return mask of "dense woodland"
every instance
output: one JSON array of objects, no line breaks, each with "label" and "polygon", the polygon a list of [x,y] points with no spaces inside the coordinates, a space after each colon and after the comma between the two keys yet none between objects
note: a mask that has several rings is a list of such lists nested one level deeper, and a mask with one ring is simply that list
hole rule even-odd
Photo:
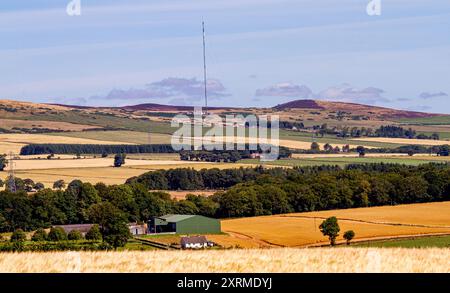
[{"label": "dense woodland", "polygon": [[[450,166],[446,164],[425,164],[417,167],[391,164],[372,164],[358,165],[354,164],[342,169],[337,166],[327,166],[284,169],[245,168],[224,170],[214,169],[196,171],[190,168],[154,171],[129,179],[126,184],[109,186],[99,183],[95,185],[74,180],[64,190],[64,182],[55,183],[55,189],[42,189],[32,194],[20,189],[14,193],[6,191],[0,192],[0,231],[13,231],[17,229],[31,230],[56,224],[97,223],[104,218],[102,211],[108,212],[115,208],[129,221],[147,221],[149,217],[168,213],[195,214],[221,218],[232,217],[242,217],[283,213],[371,206],[450,200]],[[209,197],[190,195],[184,200],[176,201],[171,199],[168,193],[150,190],[169,190],[224,189]]]},{"label": "dense woodland", "polygon": [[103,153],[111,154],[124,153],[128,154],[143,153],[174,153],[178,151],[175,151],[170,144],[158,144],[136,145],[131,145],[127,144],[123,145],[105,145],[83,144],[30,144],[21,148],[20,155],[30,155],[53,154],[105,154]]}]

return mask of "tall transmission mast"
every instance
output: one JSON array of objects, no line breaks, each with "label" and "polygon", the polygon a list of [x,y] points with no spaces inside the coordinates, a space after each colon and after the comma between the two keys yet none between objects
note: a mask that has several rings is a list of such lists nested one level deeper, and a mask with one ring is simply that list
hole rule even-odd
[{"label": "tall transmission mast", "polygon": [[11,192],[16,192],[17,190],[15,181],[14,168],[14,154],[11,152],[10,151],[9,158],[9,167],[8,186],[8,190]]},{"label": "tall transmission mast", "polygon": [[203,56],[204,74],[204,89],[205,107],[205,114],[206,116],[208,112],[208,108],[207,89],[207,79],[206,60],[206,51],[205,32],[205,25],[203,20],[202,22],[203,40]]}]

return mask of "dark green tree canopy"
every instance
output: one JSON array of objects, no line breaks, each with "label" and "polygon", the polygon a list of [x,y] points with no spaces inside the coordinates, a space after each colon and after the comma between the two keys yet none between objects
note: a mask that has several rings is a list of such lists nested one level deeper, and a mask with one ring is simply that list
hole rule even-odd
[{"label": "dark green tree canopy", "polygon": [[339,236],[340,228],[338,224],[338,221],[336,217],[330,217],[325,220],[320,224],[319,228],[322,233],[324,236],[328,236],[331,245],[334,246],[336,241],[337,236]]}]

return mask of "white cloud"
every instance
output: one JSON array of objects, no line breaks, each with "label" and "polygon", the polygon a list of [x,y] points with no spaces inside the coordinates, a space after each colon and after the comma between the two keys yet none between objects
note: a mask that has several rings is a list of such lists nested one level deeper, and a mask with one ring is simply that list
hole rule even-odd
[{"label": "white cloud", "polygon": [[[160,81],[152,83],[148,85],[149,89],[155,91],[163,93],[169,97],[182,97],[195,100],[202,99],[204,96],[204,82],[196,79],[197,78],[189,78],[191,79],[184,78],[170,77]],[[216,99],[223,97],[230,96],[226,93],[226,89],[220,81],[216,79],[208,79],[206,85],[208,96],[209,98]]]},{"label": "white cloud", "polygon": [[330,87],[316,94],[312,92],[310,88],[304,85],[299,85],[292,83],[280,83],[265,88],[256,90],[255,95],[257,97],[286,97],[300,99],[318,99],[327,100],[356,103],[375,104],[382,102],[387,102],[391,101],[382,96],[385,90],[373,87],[369,87],[360,89],[345,83],[341,85]]},{"label": "white cloud", "polygon": [[[169,77],[159,81],[153,82],[149,84],[144,88],[114,89],[107,94],[103,96],[98,95],[92,96],[88,99],[88,104],[103,104],[108,103],[111,101],[119,101],[123,104],[127,104],[127,101],[141,103],[149,100],[160,103],[167,103],[167,99],[170,99],[168,103],[171,104],[189,105],[204,98],[204,82],[194,78],[187,78]],[[226,93],[226,89],[220,81],[216,79],[209,79],[207,82],[208,97],[212,99],[219,99],[230,95]]]},{"label": "white cloud", "polygon": [[447,97],[448,95],[447,93],[443,92],[429,93],[431,92],[423,92],[418,96],[422,99],[429,99],[443,97]]},{"label": "white cloud", "polygon": [[306,86],[302,85],[298,85],[291,83],[280,83],[261,89],[257,89],[254,96],[262,97],[260,96],[275,97],[293,97],[301,99],[308,99],[312,97],[312,91]]},{"label": "white cloud", "polygon": [[382,96],[384,90],[375,87],[359,88],[354,87],[349,84],[344,83],[344,84],[337,86],[333,86],[326,89],[318,93],[316,96],[317,99],[330,100],[336,101],[349,102],[371,104],[376,104],[380,102],[387,102],[391,101]]}]

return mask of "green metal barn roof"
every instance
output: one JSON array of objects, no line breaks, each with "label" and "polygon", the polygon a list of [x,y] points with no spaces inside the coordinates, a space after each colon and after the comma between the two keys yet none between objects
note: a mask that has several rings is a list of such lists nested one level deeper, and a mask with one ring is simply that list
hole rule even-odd
[{"label": "green metal barn roof", "polygon": [[163,219],[168,222],[179,222],[189,218],[195,217],[195,215],[188,215],[172,214],[168,214],[170,215],[165,215],[158,218]]}]

